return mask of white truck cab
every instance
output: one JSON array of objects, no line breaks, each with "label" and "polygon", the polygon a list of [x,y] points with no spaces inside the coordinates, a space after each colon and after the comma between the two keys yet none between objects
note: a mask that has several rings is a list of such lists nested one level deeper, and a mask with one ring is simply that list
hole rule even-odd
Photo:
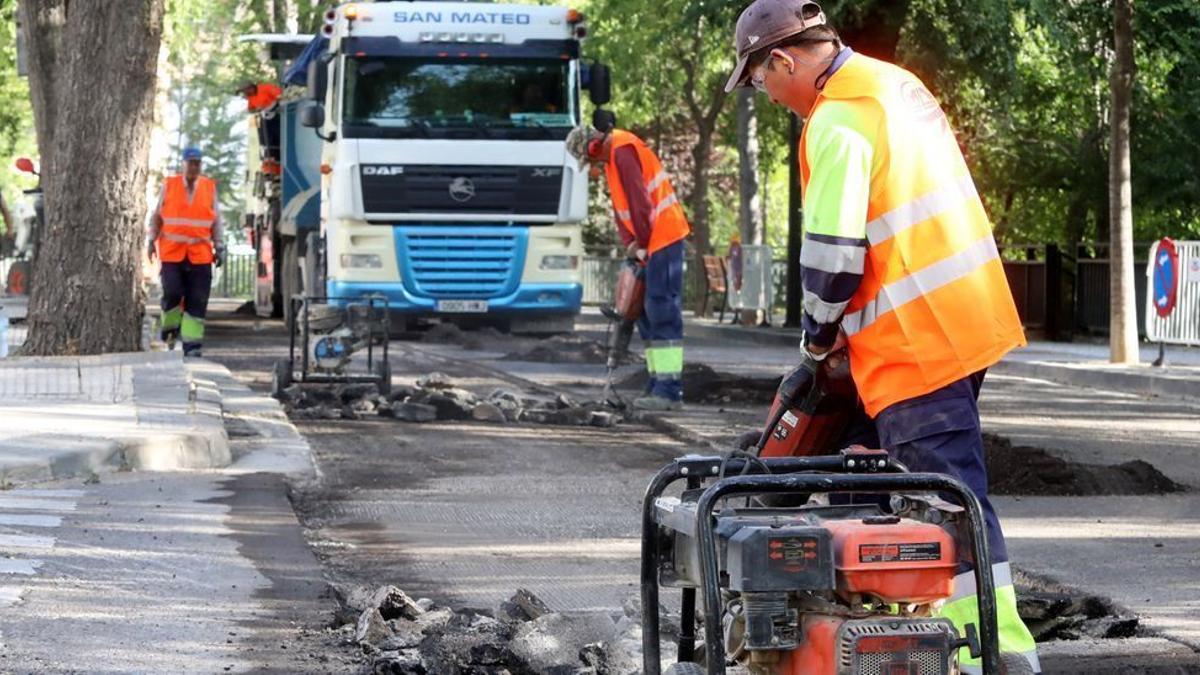
[{"label": "white truck cab", "polygon": [[594,103],[602,106],[609,98],[607,68],[582,63],[579,50],[587,31],[581,14],[567,8],[461,2],[378,2],[342,5],[326,15],[327,48],[307,63],[309,95],[315,102],[300,111],[300,123],[314,128],[324,141],[321,150],[320,210],[325,292],[334,300],[383,293],[394,316],[489,317],[551,329],[565,328],[580,310],[581,224],[588,210],[588,172],[565,150],[567,133],[582,123],[581,93],[587,85]]}]

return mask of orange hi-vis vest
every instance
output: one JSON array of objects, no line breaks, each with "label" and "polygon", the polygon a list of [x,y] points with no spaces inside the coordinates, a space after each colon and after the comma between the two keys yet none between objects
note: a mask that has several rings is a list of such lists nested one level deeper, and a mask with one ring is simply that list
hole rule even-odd
[{"label": "orange hi-vis vest", "polygon": [[[882,120],[874,152],[866,230],[868,248],[862,282],[847,306],[841,325],[848,338],[852,374],[867,412],[873,417],[893,404],[926,394],[996,364],[1008,351],[1025,344],[1024,333],[993,236],[990,223],[959,146],[939,103],[917,78],[901,68],[856,54],[830,79],[812,111],[834,99]],[[814,167],[809,166],[805,150],[806,133],[800,141],[801,177],[806,189]]]},{"label": "orange hi-vis vest", "polygon": [[161,261],[167,263],[182,262],[185,258],[194,264],[209,264],[213,262],[212,230],[217,216],[215,201],[215,182],[205,176],[198,176],[190,200],[184,176],[178,175],[167,178],[160,213],[163,222],[157,242]]},{"label": "orange hi-vis vest", "polygon": [[633,225],[628,198],[623,187],[615,162],[616,149],[626,146],[633,146],[637,152],[643,174],[642,178],[649,194],[653,210],[651,216],[651,235],[647,250],[651,254],[687,237],[690,232],[690,226],[667,173],[656,155],[633,133],[615,129],[612,133],[612,150],[606,166],[606,176],[619,226],[636,238],[636,231]]}]

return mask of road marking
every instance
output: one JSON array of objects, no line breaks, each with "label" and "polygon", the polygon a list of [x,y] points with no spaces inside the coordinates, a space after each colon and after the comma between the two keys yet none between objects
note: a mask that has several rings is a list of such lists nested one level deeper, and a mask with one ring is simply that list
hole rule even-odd
[{"label": "road marking", "polygon": [[0,525],[28,527],[51,528],[59,527],[62,523],[62,516],[27,514],[14,514],[0,513]]},{"label": "road marking", "polygon": [[0,558],[0,574],[10,574],[31,576],[36,573],[36,569],[42,565],[41,561],[35,560],[12,559]]},{"label": "road marking", "polygon": [[0,549],[11,548],[23,548],[48,549],[53,547],[55,542],[55,538],[48,536],[3,534],[0,534]]},{"label": "road marking", "polygon": [[71,489],[43,489],[21,488],[7,491],[3,493],[4,495],[49,498],[79,498],[86,494],[85,490]]},{"label": "road marking", "polygon": [[24,588],[16,587],[0,586],[0,608],[5,608],[10,607],[20,602],[22,593],[24,592]]},{"label": "road marking", "polygon": [[75,511],[77,504],[73,501],[57,501],[45,499],[10,497],[6,495],[0,495],[0,510],[8,509],[52,511],[58,512]]}]

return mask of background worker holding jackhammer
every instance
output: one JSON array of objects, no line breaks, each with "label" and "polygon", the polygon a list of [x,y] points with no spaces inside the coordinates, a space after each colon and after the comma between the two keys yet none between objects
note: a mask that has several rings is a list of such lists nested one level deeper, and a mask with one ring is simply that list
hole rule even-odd
[{"label": "background worker holding jackhammer", "polygon": [[645,356],[649,378],[645,395],[632,402],[635,408],[645,410],[676,410],[682,408],[683,336],[682,300],[684,240],[690,233],[690,226],[667,173],[658,158],[640,138],[627,131],[614,129],[605,134],[593,129],[579,128],[573,131],[567,142],[569,151],[582,163],[590,165],[593,177],[605,172],[620,234],[628,255],[646,266],[646,292],[643,316],[638,324],[639,333],[646,343]]},{"label": "background worker holding jackhammer", "polygon": [[[950,474],[970,486],[984,507],[996,586],[1001,650],[1022,655],[1034,673],[1040,671],[1034,640],[1019,617],[1005,543],[996,514],[989,501],[977,400],[985,370],[1025,340],[987,217],[957,141],[938,102],[914,75],[896,66],[855,53],[842,43],[817,3],[807,0],[757,0],[743,12],[736,26],[737,65],[726,89],[752,85],[806,120],[799,150],[804,201],[803,280],[804,362],[815,364],[846,344],[852,375],[867,413],[874,418],[881,444],[914,471]],[[970,564],[961,565],[952,598],[941,612],[961,628],[979,618]],[[980,663],[964,656],[964,672],[980,672]]]},{"label": "background worker holding jackhammer", "polygon": [[218,205],[215,181],[201,175],[202,153],[198,148],[188,148],[183,151],[184,173],[167,178],[152,215],[147,243],[147,254],[152,260],[157,254],[161,261],[162,307],[162,337],[173,350],[177,339],[182,339],[184,356],[201,357],[205,320],[213,276],[212,265],[222,265],[224,253],[222,241],[223,227]]}]

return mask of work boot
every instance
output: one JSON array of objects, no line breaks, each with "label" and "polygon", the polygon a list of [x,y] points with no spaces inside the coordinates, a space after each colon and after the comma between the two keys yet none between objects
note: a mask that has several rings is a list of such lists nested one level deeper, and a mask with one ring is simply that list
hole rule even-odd
[{"label": "work boot", "polygon": [[201,358],[203,357],[201,345],[191,345],[185,344],[184,347],[183,356],[187,358]]},{"label": "work boot", "polygon": [[656,412],[677,411],[683,409],[683,402],[680,400],[675,400],[664,397],[651,395],[639,397],[633,401],[632,406],[636,410]]},{"label": "work boot", "polygon": [[166,345],[168,351],[174,351],[176,347],[177,341],[177,333],[171,332],[163,335]]}]

